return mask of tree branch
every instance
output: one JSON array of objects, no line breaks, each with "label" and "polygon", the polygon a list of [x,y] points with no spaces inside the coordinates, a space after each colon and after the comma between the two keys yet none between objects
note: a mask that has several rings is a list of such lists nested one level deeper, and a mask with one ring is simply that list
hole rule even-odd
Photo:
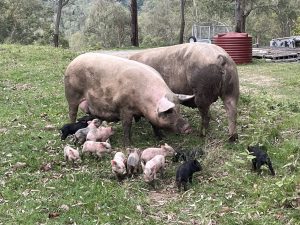
[{"label": "tree branch", "polygon": [[65,0],[62,4],[62,7],[66,6],[68,4],[69,0]]}]

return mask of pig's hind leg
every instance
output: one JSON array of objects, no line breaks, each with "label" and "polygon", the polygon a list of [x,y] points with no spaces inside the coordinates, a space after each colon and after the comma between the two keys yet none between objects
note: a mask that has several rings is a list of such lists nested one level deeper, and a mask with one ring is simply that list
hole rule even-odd
[{"label": "pig's hind leg", "polygon": [[266,162],[270,171],[273,176],[275,176],[275,172],[272,166],[272,164],[270,159],[268,156],[267,161],[268,162]]},{"label": "pig's hind leg", "polygon": [[65,89],[65,95],[68,103],[69,111],[69,116],[71,123],[75,123],[76,121],[77,114],[79,105],[82,102],[83,98],[83,93],[73,89],[74,88],[69,88]]}]

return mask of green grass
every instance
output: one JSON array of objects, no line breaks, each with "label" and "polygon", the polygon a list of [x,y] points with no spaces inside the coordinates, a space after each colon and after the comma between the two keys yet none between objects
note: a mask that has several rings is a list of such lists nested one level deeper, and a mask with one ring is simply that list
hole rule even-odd
[{"label": "green grass", "polygon": [[[64,162],[63,157],[63,148],[70,140],[64,142],[60,141],[59,127],[68,122],[67,105],[64,97],[63,74],[66,66],[77,54],[67,50],[48,47],[8,45],[0,45],[0,179],[0,224],[162,224],[300,224],[299,202],[300,182],[299,176],[300,138],[300,63],[267,63],[255,60],[252,64],[238,66],[241,88],[241,94],[238,111],[238,125],[239,141],[234,144],[227,144],[227,122],[224,108],[220,100],[211,106],[211,120],[209,134],[204,139],[198,135],[200,118],[197,111],[183,107],[183,114],[188,118],[194,129],[193,133],[187,136],[166,133],[166,137],[161,143],[155,140],[148,123],[143,120],[133,125],[133,141],[135,147],[143,148],[158,145],[166,142],[175,147],[181,146],[186,148],[199,147],[206,152],[200,160],[204,171],[194,175],[194,182],[187,192],[178,193],[174,185],[175,172],[179,163],[169,162],[164,179],[159,181],[158,189],[154,190],[144,183],[141,176],[126,180],[120,185],[111,173],[109,156],[99,160],[89,157],[75,167]],[[270,176],[268,170],[264,167],[262,177],[251,171],[251,163],[246,151],[247,145],[258,143],[266,145],[276,172],[276,177]],[[116,132],[111,141],[114,148],[122,149],[122,129],[120,123],[113,124]],[[41,168],[49,162],[52,168],[46,172]],[[56,218],[48,218],[54,213],[58,213]],[[46,125],[51,125],[55,129],[47,129]]]}]

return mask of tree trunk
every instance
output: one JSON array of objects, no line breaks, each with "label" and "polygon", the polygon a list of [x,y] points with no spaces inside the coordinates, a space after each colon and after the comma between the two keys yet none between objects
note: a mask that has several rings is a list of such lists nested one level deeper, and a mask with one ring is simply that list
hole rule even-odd
[{"label": "tree trunk", "polygon": [[242,31],[242,15],[241,0],[236,0],[235,3],[235,25],[236,23],[235,28],[235,32],[237,32],[241,33]]},{"label": "tree trunk", "polygon": [[138,26],[137,9],[137,0],[131,0],[131,43],[132,45],[137,47],[139,46],[138,35]]},{"label": "tree trunk", "polygon": [[184,33],[185,25],[185,19],[184,15],[185,16],[184,12],[185,4],[185,0],[180,0],[180,4],[181,10],[180,8],[181,14],[181,24],[179,38],[179,44],[182,44],[183,42]]},{"label": "tree trunk", "polygon": [[56,18],[55,25],[54,38],[53,36],[54,46],[57,47],[58,47],[59,43],[59,28],[61,17],[61,12],[63,7],[67,4],[69,0],[59,0],[58,3],[57,13]]},{"label": "tree trunk", "polygon": [[57,13],[56,18],[55,26],[54,37],[53,42],[54,40],[54,46],[57,47],[58,47],[59,43],[59,28],[61,16],[61,13],[63,0],[59,0],[58,3]]},{"label": "tree trunk", "polygon": [[250,12],[246,12],[246,0],[242,0],[241,7],[241,32],[245,32],[246,23],[246,19],[249,14],[250,14],[251,10],[248,11]]}]

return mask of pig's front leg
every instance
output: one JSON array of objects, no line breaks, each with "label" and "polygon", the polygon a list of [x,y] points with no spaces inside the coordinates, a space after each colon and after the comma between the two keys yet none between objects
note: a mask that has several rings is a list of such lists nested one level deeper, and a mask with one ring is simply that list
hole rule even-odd
[{"label": "pig's front leg", "polygon": [[131,129],[133,117],[134,116],[126,113],[122,113],[121,116],[122,123],[123,129],[124,138],[123,141],[123,145],[126,147],[130,145],[131,143]]}]

